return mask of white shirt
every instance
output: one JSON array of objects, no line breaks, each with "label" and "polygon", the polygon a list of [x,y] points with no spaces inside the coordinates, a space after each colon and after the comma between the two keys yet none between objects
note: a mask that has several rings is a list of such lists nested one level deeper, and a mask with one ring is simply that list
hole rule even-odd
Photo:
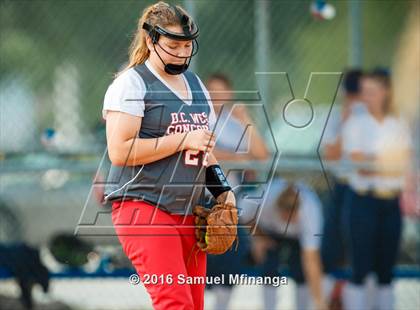
[{"label": "white shirt", "polygon": [[[262,197],[262,192],[249,193],[246,197],[238,201],[238,206],[240,209],[240,218],[241,222],[245,223],[249,222],[253,219],[257,219],[258,214],[260,213],[257,224],[262,230],[266,229],[290,237],[294,237],[299,239],[300,245],[305,249],[319,249],[321,241],[322,227],[323,223],[322,214],[322,205],[316,193],[302,182],[297,182],[296,185],[299,191],[299,205],[297,221],[293,223],[282,220],[278,213],[276,203],[279,196],[287,185],[286,181],[278,178],[273,180],[269,192],[266,194],[265,201]],[[259,201],[255,201],[255,197],[260,197]]]},{"label": "white shirt", "polygon": [[[334,105],[331,111],[331,113],[325,128],[325,132],[322,140],[322,144],[330,144],[335,143],[341,134],[343,123],[341,114],[342,112],[342,105]],[[354,102],[350,108],[350,115],[359,115],[367,112],[367,110],[364,103],[360,102]]]},{"label": "white shirt", "polygon": [[[397,154],[399,149],[403,152],[411,149],[411,144],[410,133],[405,123],[400,119],[394,116],[386,116],[382,122],[377,121],[369,112],[362,115],[357,115],[350,117],[343,127],[343,150],[348,156],[353,152],[360,152],[378,158],[383,158],[390,154]],[[383,190],[397,190],[403,187],[404,176],[387,177],[381,176],[360,176],[355,169],[350,175],[349,184],[356,190],[376,189]],[[399,164],[397,158],[392,158],[395,165]]]},{"label": "white shirt", "polygon": [[[145,106],[143,101],[146,91],[146,86],[140,74],[133,68],[129,68],[118,76],[114,80],[109,86],[105,94],[102,113],[102,117],[106,119],[107,110],[124,112],[136,116],[143,117]],[[169,89],[186,104],[191,104],[192,93],[188,82],[184,74],[181,74],[187,87],[187,100],[182,100],[182,96],[165,81],[152,66],[148,60],[146,60],[145,64],[150,71]],[[197,77],[199,82],[207,99],[210,106],[209,125],[213,129],[216,122],[216,118],[210,96],[204,85],[198,76]]]},{"label": "white shirt", "polygon": [[[337,139],[342,136],[342,130],[345,122],[343,122],[342,117],[342,106],[334,105],[331,111],[331,113],[326,125],[324,135],[323,135],[321,144],[324,148],[328,144],[332,144],[336,143]],[[350,116],[355,115],[360,115],[367,112],[365,104],[361,102],[354,102],[350,108]],[[349,175],[348,171],[338,168],[332,168],[331,171],[335,176],[339,178],[343,178],[348,179]]]}]

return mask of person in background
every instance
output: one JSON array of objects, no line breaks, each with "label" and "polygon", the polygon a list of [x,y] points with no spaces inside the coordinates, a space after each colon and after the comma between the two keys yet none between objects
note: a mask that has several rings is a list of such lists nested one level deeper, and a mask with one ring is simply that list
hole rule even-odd
[{"label": "person in background", "polygon": [[[393,90],[395,101],[398,102],[398,110],[404,117],[408,123],[413,141],[418,141],[413,145],[413,149],[411,161],[413,169],[407,172],[405,187],[402,193],[401,207],[403,214],[415,222],[420,218],[420,160],[420,123],[420,60],[418,56],[420,53],[420,11],[417,3],[413,3],[408,17],[405,22],[406,24],[402,32],[397,51],[394,55],[393,70],[393,79],[398,82],[393,83]],[[420,247],[418,247],[417,258],[420,259]],[[411,223],[416,226],[416,223]]]},{"label": "person in background", "polygon": [[[327,297],[331,295],[334,285],[341,285],[335,279],[332,274],[345,264],[345,250],[341,219],[342,215],[342,208],[344,196],[348,187],[348,175],[347,171],[342,169],[332,167],[330,171],[332,175],[332,179],[331,198],[325,212],[325,219],[321,249],[322,260],[325,274],[326,274],[325,288]],[[340,106],[334,105],[330,117],[326,126],[324,135],[322,141],[322,153],[324,161],[333,161],[340,160],[342,156],[342,128],[347,119],[352,115],[358,115],[366,112],[365,104],[361,101],[360,90],[360,82],[362,75],[362,71],[356,68],[345,71],[342,84],[343,98],[343,102]]]},{"label": "person in background", "polygon": [[344,122],[352,115],[356,115],[366,113],[366,107],[361,98],[360,85],[360,81],[363,75],[362,69],[348,69],[344,74],[342,88],[343,86],[343,104],[339,106],[334,105],[331,112],[331,115],[326,126],[326,130],[323,139],[323,154],[326,160],[337,160],[341,158],[342,152],[342,136],[341,134]]},{"label": "person in background", "polygon": [[[269,152],[246,108],[243,103],[234,101],[233,90],[232,83],[227,76],[221,73],[214,73],[207,78],[206,85],[212,100],[217,120],[215,131],[217,137],[215,147],[212,152],[222,161],[232,161],[267,160],[269,157]],[[246,229],[241,228],[241,224],[245,224],[241,219],[240,213],[238,231],[239,244],[236,252],[230,251],[222,255],[208,255],[207,260],[207,276],[221,276],[221,274],[240,274],[246,265],[250,246],[249,237],[249,233]],[[215,295],[216,303],[213,309],[228,309],[228,305],[231,299],[233,289],[233,285],[226,282],[225,284],[208,286]],[[231,186],[237,195],[245,190],[240,186],[252,180],[254,172],[249,170],[239,171],[235,170],[227,173],[227,177]],[[242,209],[238,204],[238,210]]]},{"label": "person in background", "polygon": [[[259,211],[259,217],[256,226],[256,233],[252,241],[252,256],[256,264],[260,266],[263,276],[278,277],[280,263],[284,263],[289,270],[290,276],[297,284],[296,295],[296,310],[312,309],[323,310],[327,308],[323,290],[323,279],[320,249],[322,226],[322,205],[316,193],[303,182],[290,183],[283,179],[277,178],[271,184],[263,205],[258,205],[251,200],[239,201],[246,213],[245,217],[256,219]],[[277,309],[277,288],[269,285],[264,285],[263,289],[264,303],[264,309]],[[252,197],[258,197],[258,193],[248,195]]]},{"label": "person in background", "polygon": [[215,152],[215,156],[219,156],[223,160],[241,161],[252,160],[267,160],[269,156],[269,151],[266,145],[249,114],[245,104],[235,100],[232,83],[228,77],[221,73],[214,73],[207,78],[206,86],[210,94],[213,104],[214,110],[217,116],[217,124],[215,131],[217,137]]},{"label": "person in background", "polygon": [[404,174],[407,169],[406,165],[410,156],[411,142],[408,129],[405,123],[394,113],[393,104],[391,78],[389,72],[383,69],[376,69],[362,77],[362,100],[366,103],[368,112],[360,115],[352,115],[347,121],[343,129],[343,150],[355,164],[359,164],[352,172],[349,178],[349,189],[346,194],[344,206],[345,218],[346,238],[350,248],[351,284],[346,287],[344,305],[346,309],[367,309],[367,299],[365,285],[367,275],[372,272],[376,274],[378,285],[378,292],[375,305],[376,309],[394,309],[394,300],[392,287],[393,269],[397,258],[402,228],[402,221],[399,200],[404,183]]}]

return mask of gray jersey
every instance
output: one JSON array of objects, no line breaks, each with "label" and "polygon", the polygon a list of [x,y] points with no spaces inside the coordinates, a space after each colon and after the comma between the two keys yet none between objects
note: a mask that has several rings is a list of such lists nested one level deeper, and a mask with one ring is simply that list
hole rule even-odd
[{"label": "gray jersey", "polygon": [[[105,200],[112,201],[127,199],[138,199],[143,200],[173,214],[192,214],[192,208],[197,204],[203,204],[203,192],[205,184],[205,153],[188,150],[179,152],[157,161],[143,165],[135,166],[117,166],[111,165],[105,188]],[[144,98],[145,109],[139,134],[139,138],[155,138],[177,133],[187,132],[198,129],[209,129],[209,117],[211,109],[203,90],[196,75],[189,71],[184,73],[190,87],[192,95],[192,104],[187,104],[183,101],[166,86],[148,69],[146,65],[142,64],[134,68],[142,78],[146,86],[146,92]]]}]

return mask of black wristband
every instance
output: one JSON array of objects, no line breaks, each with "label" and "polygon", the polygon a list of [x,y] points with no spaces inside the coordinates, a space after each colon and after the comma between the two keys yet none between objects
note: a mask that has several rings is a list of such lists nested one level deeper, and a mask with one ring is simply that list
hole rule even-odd
[{"label": "black wristband", "polygon": [[221,165],[213,165],[206,168],[206,186],[212,195],[216,198],[221,194],[224,192],[232,190],[220,166]]}]

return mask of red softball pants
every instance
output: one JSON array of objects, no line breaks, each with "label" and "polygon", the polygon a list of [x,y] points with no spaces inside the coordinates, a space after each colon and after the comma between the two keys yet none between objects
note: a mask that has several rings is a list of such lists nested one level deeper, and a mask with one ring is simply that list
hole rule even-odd
[{"label": "red softball pants", "polygon": [[[194,216],[171,214],[143,201],[129,201],[115,202],[112,206],[112,219],[116,233],[124,251],[131,262],[151,298],[154,309],[161,310],[181,309],[202,310],[204,306],[204,296],[206,269],[206,254],[197,248],[194,230]],[[192,277],[204,280],[194,284],[188,284],[186,279]]]}]

